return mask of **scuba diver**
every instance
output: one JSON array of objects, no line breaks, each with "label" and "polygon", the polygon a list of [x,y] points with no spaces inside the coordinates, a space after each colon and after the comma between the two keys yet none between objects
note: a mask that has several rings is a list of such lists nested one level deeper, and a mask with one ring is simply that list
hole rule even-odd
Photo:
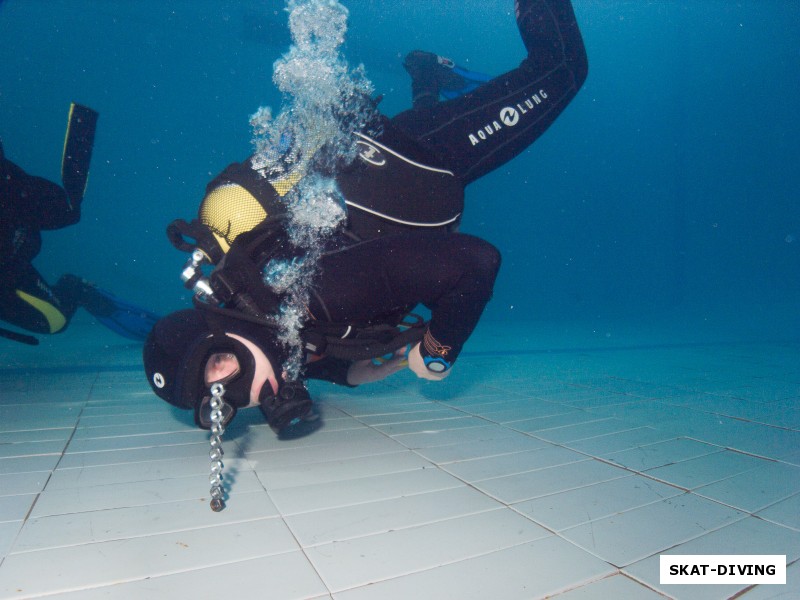
[{"label": "scuba diver", "polygon": [[[500,263],[500,253],[487,242],[466,234],[418,231],[379,238],[368,243],[336,247],[345,237],[336,240],[322,256],[308,309],[313,318],[302,333],[308,360],[301,378],[319,379],[351,387],[383,378],[407,365],[420,377],[434,381],[446,377],[489,300]],[[198,300],[195,308],[172,313],[157,323],[144,346],[144,367],[155,394],[177,407],[194,410],[196,425],[210,428],[208,387],[225,378],[228,422],[239,408],[260,406],[269,424],[279,431],[309,412],[312,402],[302,382],[284,377],[281,369],[290,351],[280,342],[269,316],[276,313],[281,299],[264,284],[251,257],[274,242],[271,236],[254,235],[251,245],[244,243],[249,234],[243,234],[224,259],[225,266],[211,274],[210,283],[221,294],[226,290],[237,289],[223,308]],[[408,312],[419,303],[431,308],[430,322],[407,321]],[[209,378],[209,374],[227,361],[231,371],[217,379]],[[388,361],[373,365],[372,358],[388,356]],[[406,345],[415,345],[405,361]],[[425,350],[425,358],[419,352],[420,343]]]},{"label": "scuba diver", "polygon": [[[70,109],[62,159],[62,186],[42,178],[30,175],[6,157],[0,142],[0,319],[23,329],[40,334],[52,334],[64,331],[78,307],[82,307],[115,332],[130,339],[143,340],[159,317],[148,311],[125,302],[72,274],[63,275],[54,286],[50,286],[33,266],[32,261],[41,251],[41,231],[59,229],[75,224],[80,220],[82,203],[86,189],[98,115],[93,109],[73,103]],[[0,328],[0,337],[32,345],[39,344],[36,337]]]},{"label": "scuba diver", "polygon": [[[287,380],[279,370],[287,349],[281,349],[271,317],[281,308],[280,298],[264,282],[264,269],[272,259],[291,260],[298,255],[284,232],[287,209],[283,198],[314,166],[312,157],[281,173],[258,172],[252,159],[230,165],[208,185],[196,220],[172,222],[167,233],[176,248],[193,253],[182,278],[197,294],[194,309],[173,314],[156,325],[144,348],[145,371],[155,393],[171,404],[195,411],[195,422],[202,427],[210,427],[211,385],[225,383],[224,420],[226,424],[240,407],[259,406],[277,431],[310,415],[312,403],[302,379],[315,378],[350,386],[376,380],[407,366],[420,378],[438,380],[447,376],[491,296],[500,261],[499,252],[488,242],[456,232],[463,210],[465,186],[511,160],[542,135],[575,96],[589,72],[586,54],[570,0],[515,0],[515,17],[528,55],[517,68],[495,78],[472,73],[435,54],[415,50],[407,56],[403,65],[412,77],[412,108],[391,118],[377,114],[378,126],[355,132],[360,153],[356,160],[333,173],[348,212],[345,226],[325,243],[312,287],[302,337],[308,361],[299,380]],[[408,323],[406,317],[418,303],[431,309],[431,321]],[[201,276],[204,261],[216,266],[208,278]]]}]

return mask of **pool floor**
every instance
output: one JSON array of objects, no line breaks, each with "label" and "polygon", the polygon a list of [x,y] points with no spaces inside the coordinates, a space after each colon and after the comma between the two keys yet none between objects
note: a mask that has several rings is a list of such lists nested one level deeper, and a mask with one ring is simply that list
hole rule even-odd
[{"label": "pool floor", "polygon": [[[321,415],[320,429],[292,439],[278,439],[256,410],[241,411],[224,436],[227,507],[217,514],[209,509],[208,434],[193,427],[190,413],[174,409],[152,394],[139,368],[139,349],[110,336],[58,337],[37,350],[0,345],[5,368],[0,375],[0,599],[52,598],[57,600],[211,598],[234,592],[238,598],[367,600],[371,599],[650,599],[799,598],[800,590],[800,345],[785,342],[715,340],[644,343],[633,335],[538,337],[534,323],[508,329],[482,326],[450,377],[442,383],[423,382],[406,373],[353,391],[313,381],[311,388]],[[787,554],[787,585],[662,585],[659,581],[659,554]]]}]

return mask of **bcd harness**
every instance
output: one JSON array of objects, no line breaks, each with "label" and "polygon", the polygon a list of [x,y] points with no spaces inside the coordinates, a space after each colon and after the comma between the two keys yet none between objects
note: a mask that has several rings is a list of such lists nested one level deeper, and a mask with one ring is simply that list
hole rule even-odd
[{"label": "bcd harness", "polygon": [[[191,254],[182,273],[184,285],[195,292],[194,302],[200,308],[229,311],[230,315],[277,327],[274,318],[282,299],[264,284],[262,269],[271,259],[290,260],[303,253],[288,240],[286,205],[282,198],[304,174],[302,169],[273,180],[254,170],[250,159],[229,166],[207,186],[199,217],[189,223],[179,219],[168,225],[167,236],[177,249]],[[353,164],[337,173],[337,181],[350,213],[342,235],[355,241],[412,229],[452,229],[457,227],[463,207],[463,186],[453,172],[435,165],[437,159],[386,121],[379,141],[357,133],[360,156]],[[415,315],[413,323],[403,322],[404,314],[394,314],[376,323],[332,323],[312,319],[305,325],[302,335],[307,351],[319,356],[323,354],[346,360],[360,360],[382,356],[423,338],[427,323]]]},{"label": "bcd harness", "polygon": [[[222,314],[278,330],[275,315],[282,299],[279,295],[267,293],[268,288],[262,283],[263,276],[258,266],[265,264],[271,258],[291,256],[294,248],[289,241],[285,229],[286,215],[276,215],[268,218],[254,230],[238,237],[227,253],[223,253],[211,231],[197,219],[187,222],[181,219],[173,221],[167,228],[167,235],[174,247],[191,254],[181,274],[184,286],[194,292],[193,303],[197,308]],[[349,361],[370,359],[389,354],[401,347],[421,341],[428,324],[420,317],[412,314],[395,314],[378,323],[338,323],[310,320],[305,325],[301,335],[306,351],[318,357],[329,356]],[[214,268],[207,274],[209,267]]]}]

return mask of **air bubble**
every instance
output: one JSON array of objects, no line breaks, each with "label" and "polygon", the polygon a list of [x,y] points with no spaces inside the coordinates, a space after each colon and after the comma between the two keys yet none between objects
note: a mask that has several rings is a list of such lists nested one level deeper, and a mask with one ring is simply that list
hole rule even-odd
[{"label": "air bubble", "polygon": [[351,68],[340,52],[347,30],[348,10],[336,0],[288,0],[289,26],[293,43],[289,49],[273,66],[273,82],[283,94],[283,105],[276,117],[270,107],[260,107],[250,118],[255,152],[251,160],[252,167],[275,186],[298,179],[297,183],[283,197],[289,216],[288,231],[290,240],[303,256],[289,261],[274,259],[268,262],[264,271],[264,281],[285,298],[278,314],[279,338],[291,355],[283,366],[291,378],[299,373],[303,360],[300,332],[306,320],[310,286],[325,244],[346,219],[346,204],[334,179],[337,169],[350,164],[358,154],[354,131],[377,135],[379,119],[371,98],[374,89],[361,66]]}]

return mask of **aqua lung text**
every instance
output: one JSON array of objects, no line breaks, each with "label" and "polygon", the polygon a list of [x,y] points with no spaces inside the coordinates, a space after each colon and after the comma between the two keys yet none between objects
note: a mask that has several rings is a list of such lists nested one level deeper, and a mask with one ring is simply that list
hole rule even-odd
[{"label": "aqua lung text", "polygon": [[548,98],[547,94],[543,89],[513,106],[507,106],[501,109],[499,113],[498,118],[477,131],[469,134],[468,138],[472,146],[475,146],[486,140],[497,132],[507,127],[514,127],[523,119],[527,113],[535,108]]}]

